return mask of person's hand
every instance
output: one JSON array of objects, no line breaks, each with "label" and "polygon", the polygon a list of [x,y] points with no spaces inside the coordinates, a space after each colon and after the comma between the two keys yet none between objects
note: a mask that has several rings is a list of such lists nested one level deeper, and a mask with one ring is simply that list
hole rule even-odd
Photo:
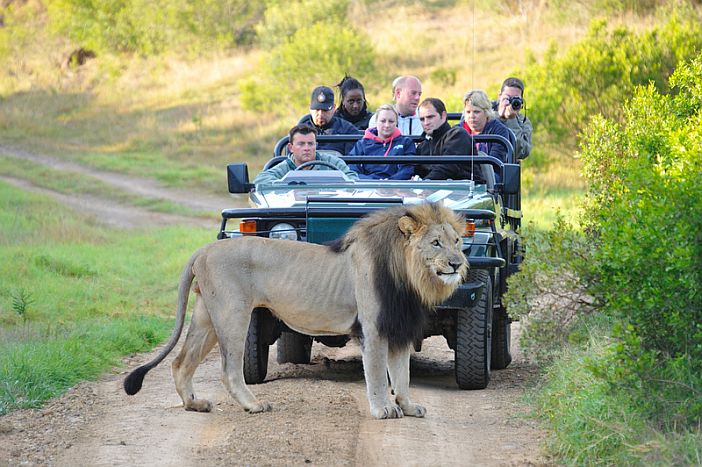
[{"label": "person's hand", "polygon": [[415,175],[409,180],[414,181],[421,181],[422,179],[419,175]]},{"label": "person's hand", "polygon": [[510,105],[508,101],[502,108],[499,113],[500,117],[504,119],[513,119],[517,117],[518,113],[518,112],[513,109],[511,105]]}]

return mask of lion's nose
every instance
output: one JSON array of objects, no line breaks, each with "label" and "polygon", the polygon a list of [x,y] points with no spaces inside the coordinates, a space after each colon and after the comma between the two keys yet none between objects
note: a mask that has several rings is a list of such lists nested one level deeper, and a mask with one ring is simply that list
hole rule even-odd
[{"label": "lion's nose", "polygon": [[459,271],[457,270],[461,267],[462,263],[458,263],[450,262],[449,264],[453,269],[454,272]]}]

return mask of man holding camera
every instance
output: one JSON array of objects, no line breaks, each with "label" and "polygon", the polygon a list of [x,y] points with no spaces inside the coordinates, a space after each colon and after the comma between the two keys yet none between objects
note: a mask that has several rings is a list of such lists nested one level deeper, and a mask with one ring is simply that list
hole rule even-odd
[{"label": "man holding camera", "polygon": [[517,159],[525,159],[530,153],[532,145],[532,125],[528,118],[520,113],[524,103],[523,97],[524,89],[524,84],[520,79],[513,77],[508,77],[502,84],[501,90],[498,95],[498,99],[492,106],[497,112],[502,123],[512,131],[516,138],[515,155]]}]

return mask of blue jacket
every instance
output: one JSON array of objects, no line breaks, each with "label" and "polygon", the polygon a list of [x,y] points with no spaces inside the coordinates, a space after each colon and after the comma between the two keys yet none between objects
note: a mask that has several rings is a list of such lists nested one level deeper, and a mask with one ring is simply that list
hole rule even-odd
[{"label": "blue jacket", "polygon": [[[495,142],[477,142],[477,149],[504,162],[507,162],[507,149],[501,143]],[[484,129],[480,134],[485,135],[494,134],[502,136],[511,142],[510,131],[499,119],[490,119],[487,123]],[[470,133],[472,133],[467,124],[463,120],[455,126],[461,126]]]},{"label": "blue jacket", "polygon": [[[357,128],[352,124],[341,118],[334,116],[326,126],[320,127],[314,124],[310,114],[304,116],[300,119],[299,124],[306,124],[316,129],[319,135],[352,134],[356,135],[363,132]],[[356,141],[344,142],[317,142],[317,150],[333,150],[337,151],[342,155],[348,155]]]},{"label": "blue jacket", "polygon": [[[387,156],[414,155],[416,152],[415,145],[411,138],[401,135],[400,130],[396,129],[395,133],[389,138],[384,140],[377,135],[379,129],[375,128],[370,128],[365,131],[363,139],[357,141],[349,155],[380,155]],[[414,167],[411,165],[397,164],[351,164],[349,167],[357,173],[361,179],[376,179],[409,180],[414,174]]]}]

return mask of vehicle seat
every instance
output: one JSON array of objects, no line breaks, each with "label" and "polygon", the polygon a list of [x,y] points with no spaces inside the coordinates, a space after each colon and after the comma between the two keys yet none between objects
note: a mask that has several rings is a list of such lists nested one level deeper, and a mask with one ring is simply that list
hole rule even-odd
[{"label": "vehicle seat", "polygon": [[342,154],[338,151],[329,149],[318,149],[317,152],[321,155],[330,155],[335,156],[341,158]]}]

